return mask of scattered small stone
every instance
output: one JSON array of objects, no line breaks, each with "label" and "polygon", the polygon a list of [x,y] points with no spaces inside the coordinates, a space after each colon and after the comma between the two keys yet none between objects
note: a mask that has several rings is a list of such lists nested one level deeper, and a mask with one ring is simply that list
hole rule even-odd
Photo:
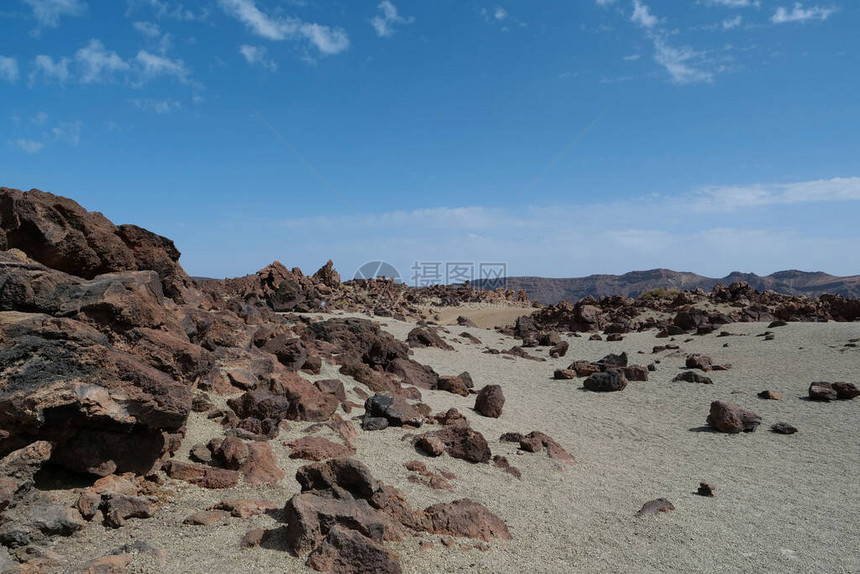
[{"label": "scattered small stone", "polygon": [[685,371],[673,378],[673,382],[688,382],[704,384],[713,384],[713,381],[709,377],[700,374],[694,371],[690,370],[691,371]]},{"label": "scattered small stone", "polygon": [[419,548],[424,551],[428,551],[434,548],[434,543],[431,541],[421,541],[419,544]]},{"label": "scattered small stone", "polygon": [[456,542],[453,537],[446,535],[441,537],[441,542],[444,546],[448,547],[452,547],[456,545]]},{"label": "scattered small stone", "polygon": [[270,537],[271,531],[261,528],[257,528],[246,533],[242,538],[240,542],[241,548],[248,549],[258,547]]},{"label": "scattered small stone", "polygon": [[758,393],[758,397],[768,400],[782,400],[782,394],[774,391],[764,390]]},{"label": "scattered small stone", "polygon": [[188,516],[183,522],[183,524],[190,525],[210,526],[221,525],[225,525],[229,523],[230,513],[224,510],[207,510],[194,513]]},{"label": "scattered small stone", "polygon": [[636,513],[635,517],[653,516],[659,513],[674,511],[675,509],[674,505],[668,500],[664,498],[659,498],[645,503],[640,510]]},{"label": "scattered small stone", "polygon": [[714,497],[714,487],[707,482],[699,482],[699,486],[696,494],[701,496],[710,497]]},{"label": "scattered small stone", "polygon": [[771,426],[772,432],[780,434],[793,434],[799,431],[797,428],[787,423],[783,422],[779,422]]}]

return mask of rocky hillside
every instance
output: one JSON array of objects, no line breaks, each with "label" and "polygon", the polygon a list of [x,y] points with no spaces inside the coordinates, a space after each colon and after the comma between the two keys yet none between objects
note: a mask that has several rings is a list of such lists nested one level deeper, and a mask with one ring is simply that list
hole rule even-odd
[{"label": "rocky hillside", "polygon": [[635,271],[620,275],[593,275],[577,278],[509,277],[506,282],[508,290],[524,290],[530,300],[550,304],[565,300],[574,302],[584,297],[615,296],[636,297],[643,293],[655,289],[693,290],[699,288],[709,292],[718,284],[727,285],[738,282],[745,282],[758,291],[774,291],[781,294],[816,297],[825,294],[837,294],[850,298],[860,298],[860,275],[839,277],[820,272],[782,271],[765,276],[748,273],[734,272],[722,278],[711,278],[687,272],[679,272],[666,269],[654,269],[646,271]]}]

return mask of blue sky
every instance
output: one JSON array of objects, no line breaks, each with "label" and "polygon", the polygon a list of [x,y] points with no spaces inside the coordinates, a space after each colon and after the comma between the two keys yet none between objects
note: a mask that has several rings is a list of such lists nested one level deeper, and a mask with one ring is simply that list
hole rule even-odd
[{"label": "blue sky", "polygon": [[413,262],[506,262],[509,275],[575,276],[663,267],[721,276],[733,270],[767,273],[788,268],[857,275],[860,241],[860,4],[847,0],[744,0],[416,1],[214,0],[182,3],[169,0],[6,0],[0,7],[0,185],[41,189],[70,197],[120,223],[135,223],[174,239],[190,274],[221,277],[250,273],[276,259],[311,272],[330,258],[347,277],[368,260],[390,260],[406,277]]}]

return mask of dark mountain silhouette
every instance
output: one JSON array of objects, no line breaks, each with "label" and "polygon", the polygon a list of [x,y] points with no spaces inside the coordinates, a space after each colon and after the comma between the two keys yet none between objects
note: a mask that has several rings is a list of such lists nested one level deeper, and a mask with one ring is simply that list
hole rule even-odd
[{"label": "dark mountain silhouette", "polygon": [[[860,298],[860,275],[839,277],[820,272],[808,272],[793,270],[777,272],[766,276],[761,276],[751,273],[733,272],[722,278],[710,278],[687,272],[678,272],[666,269],[655,269],[644,271],[635,271],[620,275],[594,275],[578,278],[507,277],[507,289],[525,290],[531,300],[551,304],[564,300],[575,301],[587,296],[618,295],[635,297],[647,291],[658,288],[684,290],[692,290],[698,288],[709,291],[718,283],[726,285],[739,281],[745,281],[758,291],[768,290],[791,295],[819,296],[826,293],[842,295],[849,298]],[[482,282],[476,281],[474,285],[479,288]]]}]

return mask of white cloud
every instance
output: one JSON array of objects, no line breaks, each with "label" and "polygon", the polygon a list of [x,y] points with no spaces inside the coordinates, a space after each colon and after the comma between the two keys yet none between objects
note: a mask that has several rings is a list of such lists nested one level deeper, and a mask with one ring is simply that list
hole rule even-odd
[{"label": "white cloud", "polygon": [[631,21],[645,28],[651,28],[655,26],[659,23],[659,19],[651,13],[649,7],[641,2],[640,0],[633,0],[634,11],[631,17]]},{"label": "white cloud", "polygon": [[161,76],[173,77],[182,82],[186,83],[189,81],[190,71],[182,60],[175,60],[159,55],[153,54],[144,50],[140,50],[135,59],[143,82]]},{"label": "white cloud", "polygon": [[69,67],[69,61],[66,57],[55,61],[49,56],[45,55],[37,55],[34,61],[34,66],[29,76],[30,83],[33,84],[40,75],[50,81],[55,81],[62,84],[68,80],[70,76]]},{"label": "white cloud", "polygon": [[136,21],[133,25],[136,30],[145,36],[151,38],[157,38],[161,36],[161,31],[158,25],[152,22]]},{"label": "white cloud", "polygon": [[0,56],[0,80],[4,80],[10,82],[16,82],[19,77],[19,69],[17,59],[13,57]]},{"label": "white cloud", "polygon": [[733,29],[741,25],[743,21],[742,15],[738,15],[733,18],[724,20],[723,20],[721,24],[723,30],[728,30]]},{"label": "white cloud", "polygon": [[81,71],[80,80],[83,83],[101,82],[110,79],[115,73],[128,71],[131,66],[115,52],[108,51],[99,39],[91,39],[87,46],[78,50],[75,55],[75,59]]},{"label": "white cloud", "polygon": [[655,51],[654,60],[668,71],[673,82],[677,84],[685,84],[707,82],[713,81],[713,72],[695,67],[694,62],[701,61],[703,55],[687,46],[675,47],[668,45],[662,38],[658,37],[654,41]]},{"label": "white cloud", "polygon": [[640,54],[630,54],[632,55],[625,56],[624,55],[623,60],[628,61],[635,61],[640,59],[641,58]]},{"label": "white cloud", "polygon": [[81,16],[86,12],[87,4],[81,0],[23,0],[31,9],[40,27],[54,27],[58,26],[60,18],[64,16]]},{"label": "white cloud", "polygon": [[60,141],[75,146],[79,145],[81,136],[82,126],[82,121],[74,121],[72,122],[61,122],[51,130],[54,141]]},{"label": "white cloud", "polygon": [[202,21],[208,18],[209,12],[205,7],[201,8],[199,12],[186,8],[182,3],[176,2],[168,2],[160,0],[128,0],[128,12],[129,14],[137,8],[142,6],[151,8],[157,19],[169,19],[185,21]]},{"label": "white cloud", "polygon": [[324,54],[328,55],[340,53],[349,47],[349,39],[344,31],[313,23],[306,23],[296,18],[288,17],[278,18],[267,16],[256,5],[255,0],[219,0],[220,5],[224,11],[246,25],[254,34],[267,39],[277,41],[292,39],[303,39],[308,41]]},{"label": "white cloud", "polygon": [[775,24],[797,22],[805,22],[811,20],[825,20],[834,13],[834,9],[821,7],[817,7],[803,8],[803,4],[796,2],[791,10],[784,7],[779,7],[771,18],[771,22]]},{"label": "white cloud", "polygon": [[616,1],[614,0],[596,0],[596,4],[602,7],[606,7],[614,3]]},{"label": "white cloud", "polygon": [[850,177],[785,184],[709,187],[700,190],[690,203],[691,207],[697,211],[734,211],[754,207],[808,203],[816,203],[860,200],[860,177]]},{"label": "white cloud", "polygon": [[157,100],[159,99],[134,99],[130,102],[137,108],[144,111],[150,111],[160,115],[166,114],[175,111],[180,110],[182,106],[181,102],[171,99]]},{"label": "white cloud", "polygon": [[718,5],[731,8],[760,7],[760,0],[706,0],[706,3],[710,5]]},{"label": "white cloud", "polygon": [[26,153],[30,154],[34,154],[39,152],[46,146],[41,142],[22,138],[12,141],[11,143],[19,148]]},{"label": "white cloud", "polygon": [[266,48],[262,46],[241,45],[238,51],[246,60],[250,65],[259,65],[273,71],[277,71],[277,64],[268,57],[268,53]]},{"label": "white cloud", "polygon": [[495,10],[494,15],[495,19],[500,21],[505,19],[508,15],[507,11],[503,8],[501,6],[497,6]]},{"label": "white cloud", "polygon": [[49,119],[49,115],[43,111],[39,111],[31,120],[32,123],[38,126],[46,125]]},{"label": "white cloud", "polygon": [[[388,0],[383,0],[377,7],[381,14],[374,17],[371,21],[371,23],[379,37],[391,37],[394,33],[394,26],[399,24],[406,25],[414,22],[414,17],[406,17],[400,16],[397,9],[393,3]],[[503,19],[506,14],[503,9],[498,8],[494,16],[499,20]],[[499,9],[503,14],[502,18],[499,18]]]}]

